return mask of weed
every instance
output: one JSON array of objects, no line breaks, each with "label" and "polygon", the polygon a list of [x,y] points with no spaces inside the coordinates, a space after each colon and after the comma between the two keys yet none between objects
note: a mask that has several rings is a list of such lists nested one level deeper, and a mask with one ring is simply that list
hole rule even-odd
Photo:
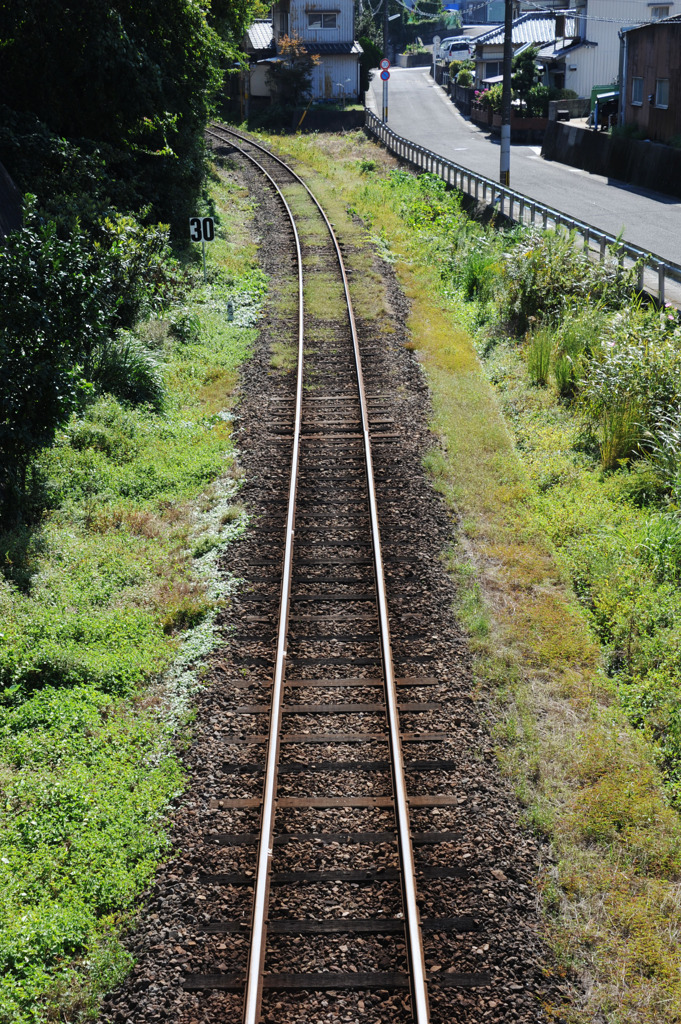
[{"label": "weed", "polygon": [[553,332],[550,328],[540,328],[530,335],[527,350],[527,365],[528,375],[532,383],[539,386],[545,387],[548,383],[554,339]]}]

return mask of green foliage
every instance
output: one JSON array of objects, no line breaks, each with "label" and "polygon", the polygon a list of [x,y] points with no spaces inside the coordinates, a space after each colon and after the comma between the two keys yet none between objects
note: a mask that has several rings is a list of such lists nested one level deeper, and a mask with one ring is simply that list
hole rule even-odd
[{"label": "green foliage", "polygon": [[308,52],[303,42],[296,35],[292,37],[284,36],[279,40],[277,60],[271,63],[266,74],[268,82],[278,102],[285,106],[296,106],[302,103],[309,95],[311,87],[313,70],[320,62],[319,56]]},{"label": "green foliage", "polygon": [[[170,682],[210,645],[210,620],[221,598],[198,572],[196,558],[206,563],[241,529],[243,515],[230,503],[237,486],[228,475],[234,457],[227,409],[236,368],[248,352],[265,281],[257,267],[247,265],[239,276],[212,272],[213,284],[194,290],[187,305],[176,307],[136,329],[164,366],[165,413],[161,417],[146,405],[125,404],[110,394],[97,397],[71,418],[34,464],[40,515],[32,528],[24,524],[0,534],[0,770],[3,782],[0,837],[0,1019],[24,1024],[97,1015],[99,995],[120,981],[131,962],[116,938],[168,847],[162,812],[183,781],[171,744],[172,715],[181,719],[184,696]],[[181,659],[171,667],[180,645],[177,631],[195,627],[191,642],[184,635]],[[231,323],[225,315],[228,299],[233,299],[238,314]],[[142,348],[130,331],[125,340]],[[221,250],[217,240],[208,258]]]},{"label": "green foliage", "polygon": [[614,468],[620,459],[630,457],[645,446],[648,437],[651,461],[659,460],[663,472],[667,472],[672,487],[676,472],[669,472],[669,457],[674,450],[672,434],[668,438],[670,445],[668,453],[662,439],[670,414],[675,413],[681,400],[681,332],[674,317],[637,303],[628,306],[604,324],[603,342],[586,369],[580,390],[581,402],[601,431],[601,449],[604,468]]},{"label": "green foliage", "polygon": [[360,67],[360,92],[364,92],[369,88],[371,73],[377,70],[381,59],[383,55],[381,46],[380,46],[368,36],[362,36],[359,40],[363,52],[359,59]]},{"label": "green foliage", "polygon": [[[474,79],[473,76],[473,72],[470,68],[462,67],[456,74],[456,83],[461,86],[467,88],[472,87]],[[452,74],[450,64],[450,75]]]},{"label": "green foliage", "polygon": [[541,327],[530,335],[527,350],[527,363],[528,375],[532,383],[539,386],[544,386],[548,383],[554,340],[553,330],[548,327]]},{"label": "green foliage", "polygon": [[552,98],[550,89],[546,86],[539,84],[534,84],[525,97],[525,112],[528,117],[547,117],[549,101]]},{"label": "green foliage", "polygon": [[584,311],[578,308],[567,310],[556,329],[556,340],[554,352],[553,371],[557,388],[562,399],[569,400],[574,397],[590,357],[600,346],[600,336],[603,318],[598,307],[590,307]]},{"label": "green foliage", "polygon": [[636,279],[635,269],[624,271],[613,253],[601,262],[595,263],[574,245],[571,235],[561,231],[532,232],[527,233],[509,252],[504,267],[504,311],[517,331],[522,334],[533,320],[555,322],[576,298],[611,309],[618,308],[634,295]]},{"label": "green foliage", "polygon": [[146,404],[158,411],[162,409],[164,402],[165,390],[158,362],[153,357],[139,342],[133,335],[121,334],[100,346],[94,353],[89,375],[98,392],[110,394],[122,400],[135,404]]},{"label": "green foliage", "polygon": [[79,233],[61,239],[53,222],[43,226],[29,207],[24,228],[10,235],[0,254],[0,448],[4,456],[0,470],[0,510],[10,516],[22,515],[27,469],[35,455],[54,440],[55,432],[92,389],[93,382],[129,400],[150,401],[158,405],[163,395],[156,368],[135,344],[114,339],[119,328],[132,326],[143,311],[161,307],[168,297],[170,278],[166,231],[159,226],[145,230],[132,218],[105,219],[94,241]]},{"label": "green foliage", "polygon": [[[137,207],[150,202],[160,219],[178,222],[188,211],[198,191],[203,174],[203,132],[213,96],[220,86],[227,48],[205,17],[202,8],[190,0],[114,0],[75,0],[66,18],[60,4],[46,6],[38,0],[0,6],[0,37],[3,41],[3,59],[0,65],[0,94],[7,106],[21,114],[33,114],[53,135],[71,140],[89,140],[82,145],[86,152],[100,151],[111,177],[133,182]],[[238,28],[245,19],[237,16],[232,22]]]},{"label": "green foliage", "polygon": [[539,46],[530,46],[512,57],[512,85],[514,93],[520,100],[522,105],[530,105],[530,97],[534,88],[537,84],[539,76],[536,65],[536,61],[539,50]]},{"label": "green foliage", "polygon": [[502,83],[498,83],[480,93],[478,100],[484,107],[491,110],[495,113],[500,113],[501,111],[503,86]]}]

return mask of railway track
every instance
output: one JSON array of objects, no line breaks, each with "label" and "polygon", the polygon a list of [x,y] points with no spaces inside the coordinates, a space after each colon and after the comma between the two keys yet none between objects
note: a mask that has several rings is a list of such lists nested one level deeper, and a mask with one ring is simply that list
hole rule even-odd
[{"label": "railway track", "polygon": [[[244,1004],[243,1024],[256,1024],[261,1019],[263,990],[408,990],[411,1017],[418,1024],[429,1022],[428,979],[424,958],[409,806],[445,807],[457,800],[448,791],[408,796],[402,743],[438,745],[444,738],[428,727],[405,730],[399,716],[437,715],[441,703],[429,697],[438,680],[429,676],[395,677],[373,465],[373,449],[392,450],[401,436],[392,429],[384,396],[366,392],[358,335],[342,253],[329,220],[304,182],[283,162],[243,135],[213,126],[208,136],[215,145],[226,140],[264,174],[286,210],[296,251],[298,314],[296,394],[284,401],[273,427],[282,441],[282,459],[290,465],[282,568],[275,563],[258,582],[253,597],[264,631],[276,624],[275,660],[269,705],[262,702],[263,681],[254,679],[254,700],[241,709],[244,715],[268,715],[267,746]],[[323,820],[305,836],[321,846],[349,844],[370,850],[369,864],[359,870],[271,871],[274,850],[295,849],[296,837],[280,826],[280,810],[321,811],[337,807],[388,810],[390,828],[384,818],[354,833],[325,831]],[[382,970],[365,970],[360,958],[342,971],[335,969],[333,953],[321,971],[267,970],[267,932],[281,936],[343,935],[351,943],[356,936],[393,936],[392,948],[383,947]],[[401,907],[394,916],[344,916],[317,921],[314,902],[307,907],[303,896],[291,918],[282,916],[281,886],[347,882],[381,886],[387,879],[399,881]],[[345,309],[334,321],[335,341],[318,343],[319,317],[306,313],[306,266],[313,256],[317,275],[321,249],[326,274],[342,291]],[[484,987],[489,977],[456,971],[453,963],[436,975],[437,985]],[[243,976],[227,974],[187,979],[187,987],[244,986]],[[453,765],[444,753],[411,763],[422,772],[447,772]],[[473,928],[475,921],[455,917],[428,920],[430,931]],[[304,216],[317,244],[303,246],[287,196]],[[456,836],[435,831],[418,834],[419,845],[451,842]],[[464,864],[456,863],[430,872],[440,878],[464,876]],[[353,777],[355,791],[339,796],[338,777]],[[362,758],[363,743],[381,746],[381,757]],[[281,781],[289,792],[293,779],[304,795],[281,795]],[[292,763],[287,754],[304,748]],[[304,390],[306,381],[314,381],[312,392]]]},{"label": "railway track", "polygon": [[[229,553],[225,568],[243,581],[222,622],[229,644],[212,662],[211,685],[197,695],[193,746],[185,755],[192,782],[175,815],[175,856],[161,873],[132,948],[139,962],[125,986],[106,1003],[103,1022],[214,1024],[218,1022],[412,1024],[534,1024],[545,1019],[537,998],[545,999],[543,950],[535,935],[537,844],[518,830],[511,796],[498,777],[493,747],[477,716],[464,641],[448,612],[454,592],[438,556],[451,537],[451,522],[420,471],[430,440],[426,422],[427,393],[418,365],[405,347],[403,298],[368,264],[364,230],[346,222],[340,250],[320,210],[294,172],[239,133],[214,125],[208,134],[218,158],[228,162],[257,197],[256,219],[273,299],[261,325],[259,347],[245,369],[237,435],[246,476],[241,495],[252,516],[249,532]],[[345,303],[344,274],[358,300],[356,317]]]}]

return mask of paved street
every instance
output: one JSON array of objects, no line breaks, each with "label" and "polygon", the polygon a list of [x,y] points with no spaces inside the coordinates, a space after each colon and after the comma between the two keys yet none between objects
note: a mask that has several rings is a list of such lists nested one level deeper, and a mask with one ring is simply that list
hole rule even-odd
[{"label": "paved street", "polygon": [[[681,263],[681,200],[635,187],[541,158],[539,146],[511,146],[511,188],[567,214],[615,235],[622,231],[625,240],[676,263]],[[389,126],[398,134],[464,166],[496,180],[499,176],[499,141],[463,117],[440,86],[435,85],[426,68],[407,69],[391,68],[389,87]],[[380,115],[382,83],[375,74],[366,100],[370,108]]]}]

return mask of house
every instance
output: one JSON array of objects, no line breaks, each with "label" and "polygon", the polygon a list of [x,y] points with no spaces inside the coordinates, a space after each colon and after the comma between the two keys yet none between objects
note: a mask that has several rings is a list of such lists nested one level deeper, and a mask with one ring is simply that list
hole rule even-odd
[{"label": "house", "polygon": [[681,14],[629,29],[622,33],[622,81],[620,115],[621,123],[644,132],[651,140],[665,142],[681,135]]},{"label": "house", "polygon": [[270,96],[266,69],[279,55],[281,38],[297,36],[304,44],[308,52],[320,55],[320,62],[312,72],[311,95],[312,100],[332,100],[353,101],[358,98],[360,91],[359,58],[363,50],[355,39],[354,0],[279,0],[272,6],[272,20],[254,22],[244,41],[244,48],[251,58],[250,89],[252,96]]},{"label": "house", "polygon": [[594,87],[618,83],[620,71],[620,31],[626,28],[656,21],[673,13],[674,0],[661,4],[641,0],[570,0],[569,20],[574,25],[573,38],[558,62],[563,65],[564,77],[564,88],[574,90],[579,96],[589,97]]},{"label": "house", "polygon": [[[501,81],[503,71],[504,25],[499,25],[478,36],[475,41],[475,87],[479,88]],[[512,27],[513,54],[517,54],[529,46],[543,46],[555,43],[556,33],[556,16],[552,13],[533,13],[527,12],[514,19]]]}]

